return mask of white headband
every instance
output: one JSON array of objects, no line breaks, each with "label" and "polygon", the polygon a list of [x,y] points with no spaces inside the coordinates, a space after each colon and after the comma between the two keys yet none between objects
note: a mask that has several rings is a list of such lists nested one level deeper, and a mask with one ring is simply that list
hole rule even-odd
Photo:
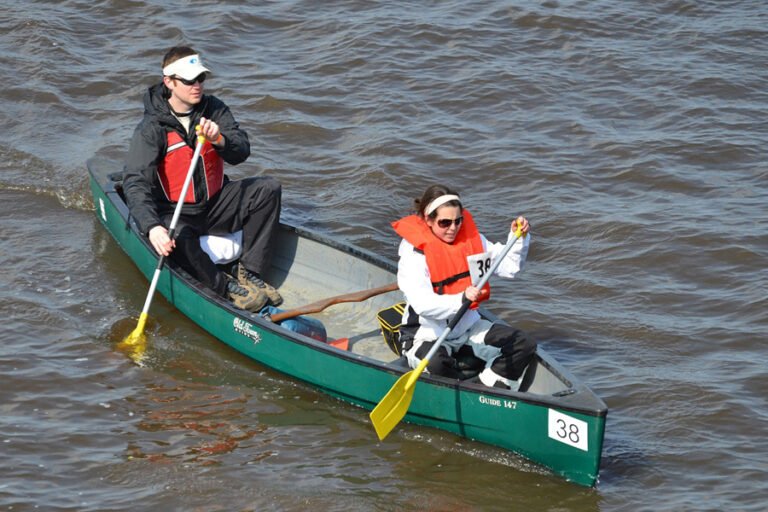
[{"label": "white headband", "polygon": [[163,74],[166,76],[177,76],[187,80],[193,80],[202,73],[211,71],[203,65],[198,54],[195,54],[180,58],[163,68]]},{"label": "white headband", "polygon": [[455,200],[460,201],[459,195],[442,195],[433,200],[427,207],[425,210],[425,216],[429,216],[438,208],[448,202]]}]

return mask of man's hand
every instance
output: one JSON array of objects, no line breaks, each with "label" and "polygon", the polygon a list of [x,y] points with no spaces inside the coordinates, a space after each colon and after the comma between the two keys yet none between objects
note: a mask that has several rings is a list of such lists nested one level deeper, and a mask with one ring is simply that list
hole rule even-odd
[{"label": "man's hand", "polygon": [[157,253],[163,256],[169,256],[172,251],[175,247],[175,241],[169,238],[167,229],[162,226],[154,226],[149,232],[149,240]]},{"label": "man's hand", "polygon": [[202,135],[215,146],[220,147],[224,147],[224,138],[220,131],[220,128],[217,123],[212,120],[201,117],[199,124],[198,134]]}]

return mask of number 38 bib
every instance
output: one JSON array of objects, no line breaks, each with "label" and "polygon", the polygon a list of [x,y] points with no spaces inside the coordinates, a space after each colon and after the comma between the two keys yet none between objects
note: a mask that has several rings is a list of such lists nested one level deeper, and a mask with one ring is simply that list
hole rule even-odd
[{"label": "number 38 bib", "polygon": [[490,251],[478,254],[467,256],[467,261],[468,263],[471,281],[473,285],[477,285],[485,276],[490,269],[492,264],[492,259]]}]

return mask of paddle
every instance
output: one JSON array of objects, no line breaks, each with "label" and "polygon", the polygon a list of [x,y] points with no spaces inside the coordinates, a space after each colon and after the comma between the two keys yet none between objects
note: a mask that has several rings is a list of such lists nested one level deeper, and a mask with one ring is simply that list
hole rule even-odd
[{"label": "paddle", "polygon": [[270,319],[274,322],[278,322],[302,315],[320,312],[332,305],[340,303],[351,302],[360,302],[374,296],[393,291],[398,289],[397,283],[390,283],[390,284],[379,287],[323,299],[299,308],[270,315]]},{"label": "paddle", "polygon": [[[471,302],[464,295],[462,305],[430,350],[415,369],[408,372],[401,376],[390,390],[372,411],[369,416],[380,440],[384,439],[406,414],[412,399],[415,388],[415,383],[423,372],[430,360],[470,306]],[[500,255],[496,258],[490,269],[475,286],[481,290],[490,277],[496,270],[511,249],[514,244],[522,235],[522,231],[519,227],[514,237],[508,241]]]},{"label": "paddle", "polygon": [[[142,311],[139,317],[137,326],[119,345],[134,347],[130,356],[135,362],[140,364],[146,349],[146,338],[144,334],[145,325],[148,317],[148,313],[159,279],[160,275],[165,263],[166,257],[161,255],[158,261],[150,286]],[[200,134],[200,126],[195,128],[198,133],[196,146],[180,195],[180,199],[177,203],[168,231],[169,238],[173,239],[176,226],[181,213],[183,202],[192,179],[193,175],[203,144],[206,140],[204,136]]]}]

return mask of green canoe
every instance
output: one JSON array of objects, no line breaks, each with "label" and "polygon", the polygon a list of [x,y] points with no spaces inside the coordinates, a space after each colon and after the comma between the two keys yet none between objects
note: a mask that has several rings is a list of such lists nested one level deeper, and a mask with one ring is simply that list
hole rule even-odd
[{"label": "green canoe", "polygon": [[[607,409],[605,403],[539,347],[533,379],[525,392],[512,392],[461,381],[426,375],[420,377],[404,421],[439,429],[515,452],[576,484],[595,486],[599,470]],[[398,291],[388,292],[363,301],[338,304],[312,316],[326,328],[328,340],[349,339],[346,349],[286,328],[258,315],[238,309],[191,279],[189,275],[170,264],[163,269],[156,289],[173,305],[210,334],[253,360],[315,387],[328,394],[371,411],[402,375],[410,370],[402,357],[397,356],[385,343],[375,314],[403,299]],[[285,300],[283,309],[295,308],[331,297],[383,286],[395,282],[395,264],[370,252],[282,223],[268,281],[278,287]],[[146,277],[151,278],[157,263],[157,255],[129,217],[119,183],[109,179],[115,164],[91,159],[88,164],[96,217]],[[372,425],[370,442],[378,442]],[[485,316],[495,319],[488,311],[482,311]]]}]

